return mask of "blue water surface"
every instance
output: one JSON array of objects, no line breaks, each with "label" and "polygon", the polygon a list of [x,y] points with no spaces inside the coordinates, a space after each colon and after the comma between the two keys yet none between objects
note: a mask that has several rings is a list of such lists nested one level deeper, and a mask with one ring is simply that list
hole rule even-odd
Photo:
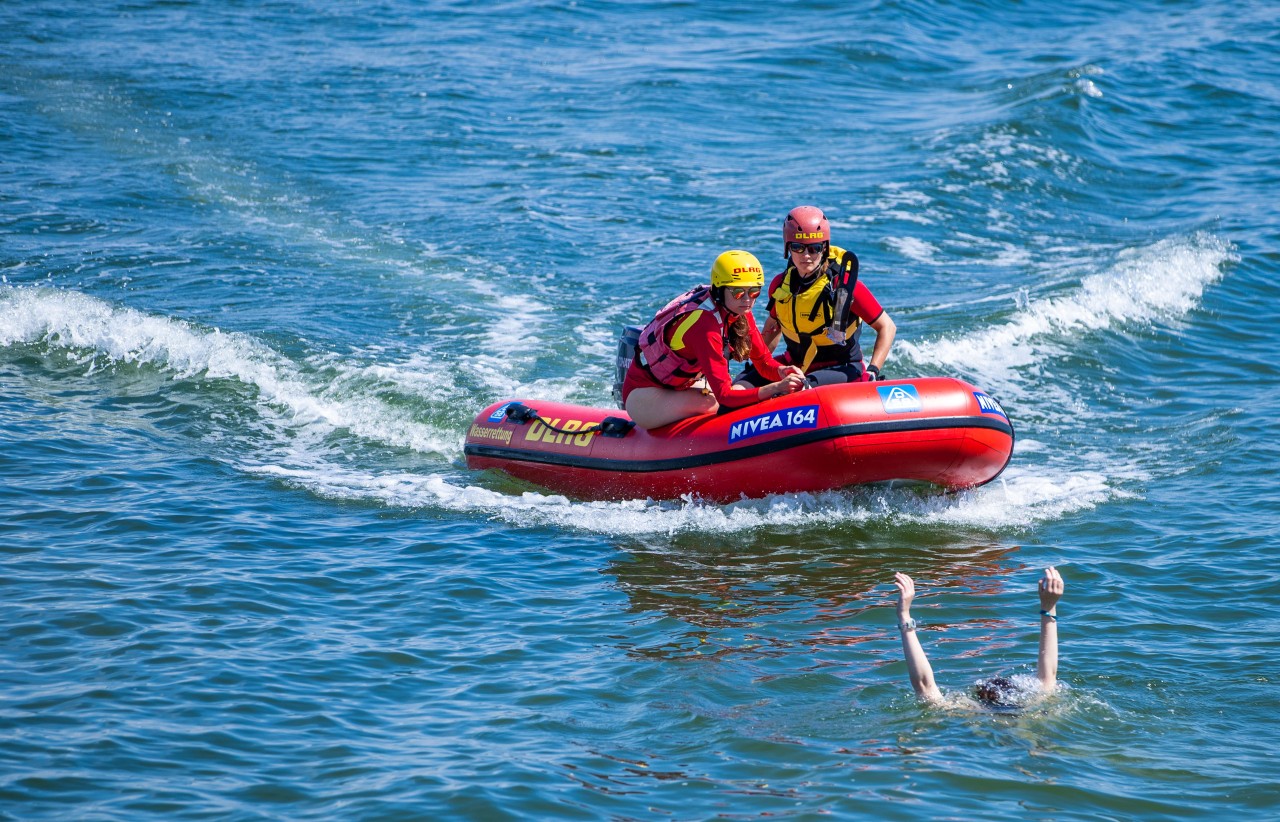
[{"label": "blue water surface", "polygon": [[[0,669],[0,819],[813,818],[1270,819],[1280,801],[1275,685],[1280,667],[1275,346],[1280,270],[1280,38],[1269,2],[691,3],[212,2],[163,0],[71,4],[31,0],[0,5]],[[957,375],[997,397],[1019,430],[1013,462],[995,483],[961,494],[892,485],[715,505],[695,499],[582,503],[465,467],[461,442],[475,412],[504,396],[609,405],[616,334],[704,277],[718,252],[741,247],[781,270],[781,217],[796,204],[819,204],[898,327],[889,376]],[[1061,694],[1022,714],[976,714],[924,707],[911,696],[895,624],[893,571],[916,577],[921,639],[948,693],[992,673],[1027,673],[1035,665],[1039,569],[1051,563],[1063,572]]]}]

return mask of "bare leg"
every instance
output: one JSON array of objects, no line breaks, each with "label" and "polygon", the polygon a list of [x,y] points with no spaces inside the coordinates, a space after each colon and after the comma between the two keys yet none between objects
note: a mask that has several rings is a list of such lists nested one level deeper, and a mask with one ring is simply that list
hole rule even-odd
[{"label": "bare leg", "polygon": [[715,398],[696,389],[684,390],[673,390],[642,386],[631,391],[626,401],[625,410],[636,424],[646,429],[658,428],[689,417],[715,413],[720,408]]}]

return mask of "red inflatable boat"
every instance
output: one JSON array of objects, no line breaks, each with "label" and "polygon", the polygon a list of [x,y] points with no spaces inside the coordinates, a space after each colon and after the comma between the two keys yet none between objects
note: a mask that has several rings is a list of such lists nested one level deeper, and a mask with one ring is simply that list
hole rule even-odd
[{"label": "red inflatable boat", "polygon": [[689,493],[718,503],[778,493],[823,491],[867,483],[902,480],[930,483],[953,490],[983,485],[998,476],[1010,459],[1015,431],[1001,405],[981,390],[951,377],[840,384],[802,391],[717,415],[694,417],[650,432],[637,427],[621,412],[547,401],[513,400],[493,404],[478,414],[468,432],[464,452],[470,469],[495,469],[572,497],[589,500],[642,498],[673,499]]}]

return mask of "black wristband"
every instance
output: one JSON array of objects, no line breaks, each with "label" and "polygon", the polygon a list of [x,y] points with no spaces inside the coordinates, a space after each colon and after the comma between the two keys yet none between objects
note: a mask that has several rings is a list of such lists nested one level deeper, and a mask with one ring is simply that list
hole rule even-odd
[{"label": "black wristband", "polygon": [[1055,615],[1050,613],[1045,610],[1040,610],[1040,615],[1048,617],[1056,623],[1057,620]]}]

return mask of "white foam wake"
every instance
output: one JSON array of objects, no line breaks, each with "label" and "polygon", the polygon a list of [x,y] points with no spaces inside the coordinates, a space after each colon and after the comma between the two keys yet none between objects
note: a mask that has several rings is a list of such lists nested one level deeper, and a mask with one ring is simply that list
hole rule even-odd
[{"label": "white foam wake", "polygon": [[1003,399],[1026,395],[1026,376],[1036,376],[1035,367],[1062,353],[1081,333],[1177,318],[1197,307],[1206,287],[1222,278],[1224,264],[1238,258],[1230,245],[1210,235],[1199,233],[1189,238],[1163,240],[1150,246],[1123,251],[1110,269],[1084,277],[1078,288],[1063,295],[1027,302],[1006,323],[959,336],[918,343],[903,340],[899,345],[917,364],[934,364],[950,372],[972,373],[980,366],[983,385],[1001,391]]},{"label": "white foam wake", "polygon": [[743,533],[765,528],[792,530],[830,529],[842,525],[897,527],[907,523],[997,531],[1024,529],[1076,510],[1093,507],[1115,496],[1103,474],[1089,471],[1043,475],[1011,470],[989,486],[957,494],[929,493],[916,488],[872,487],[854,491],[782,495],[721,505],[690,499],[671,501],[635,500],[612,502],[579,502],[560,496],[528,492],[515,496],[435,475],[369,473],[330,463],[303,468],[261,464],[239,466],[247,472],[270,476],[329,498],[372,502],[398,508],[425,508],[474,513],[522,527],[549,526],[616,536],[673,535],[681,533]]},{"label": "white foam wake", "polygon": [[283,416],[287,424],[319,437],[335,429],[347,429],[358,437],[423,452],[460,455],[459,433],[422,424],[366,393],[340,396],[343,387],[308,377],[297,364],[248,335],[201,328],[192,323],[117,306],[81,293],[44,288],[0,287],[0,346],[41,343],[85,356],[92,370],[102,357],[111,363],[146,364],[171,370],[175,379],[199,378],[234,380],[257,389],[258,401],[274,416]]},{"label": "white foam wake", "polygon": [[325,437],[339,429],[371,442],[405,447],[454,459],[461,456],[462,424],[425,425],[410,419],[407,412],[387,405],[375,395],[386,388],[465,408],[469,400],[441,376],[447,367],[424,354],[401,363],[355,366],[331,354],[300,365],[248,335],[203,328],[183,320],[152,315],[77,293],[46,288],[0,288],[0,346],[39,343],[78,354],[87,360],[145,364],[170,370],[175,378],[228,379],[255,387],[258,415],[288,428],[266,443],[251,443],[230,458],[234,465],[249,473],[274,477],[326,497],[366,501],[398,508],[421,508],[474,513],[523,527],[549,526],[614,535],[697,533],[743,533],[765,528],[800,530],[881,523],[887,527],[912,523],[995,530],[1018,529],[1114,498],[1110,476],[1072,464],[1025,466],[1022,457],[1035,451],[1035,442],[1020,441],[1013,468],[992,485],[957,495],[922,493],[919,488],[881,487],[820,494],[789,494],[719,506],[692,499],[673,501],[578,502],[556,495],[500,493],[476,484],[476,476],[440,462],[423,474],[359,469],[334,459]]}]

